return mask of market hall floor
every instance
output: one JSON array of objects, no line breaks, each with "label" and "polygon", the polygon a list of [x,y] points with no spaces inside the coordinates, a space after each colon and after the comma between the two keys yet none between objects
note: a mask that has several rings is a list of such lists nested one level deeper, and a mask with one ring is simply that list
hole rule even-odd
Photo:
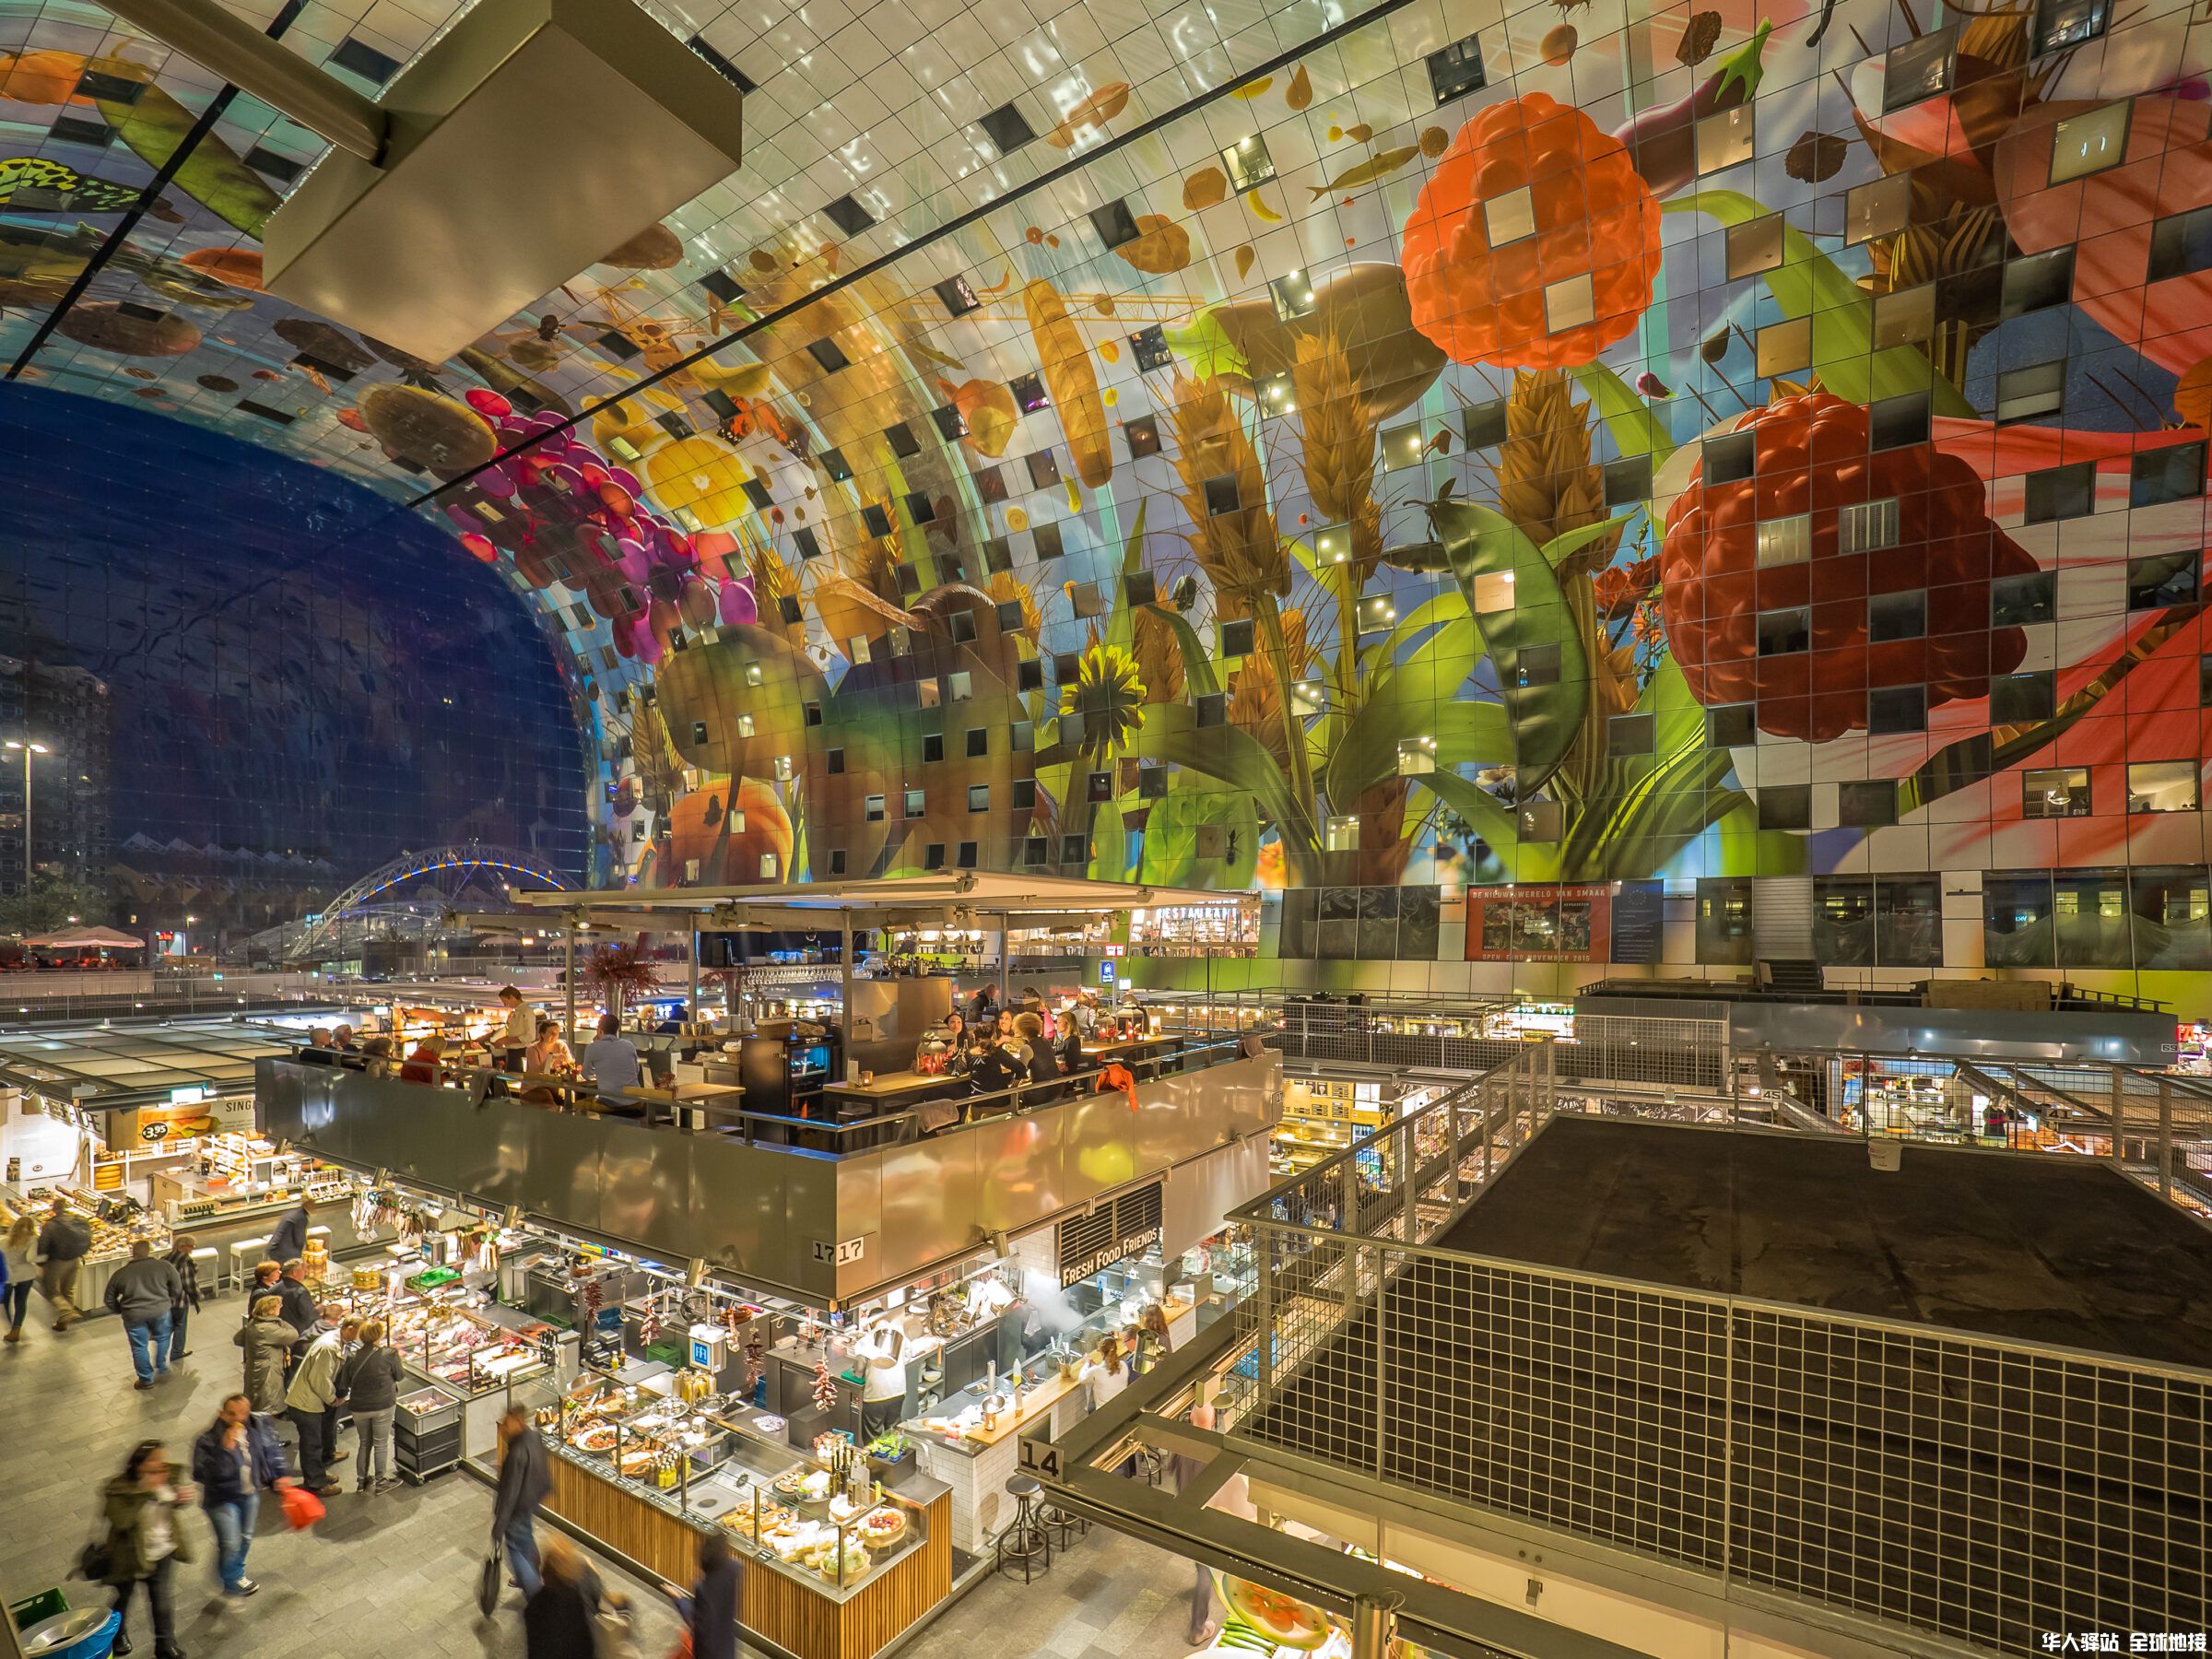
[{"label": "market hall floor", "polygon": [[[520,1659],[524,1647],[514,1591],[495,1622],[477,1618],[473,1599],[489,1525],[490,1488],[460,1471],[378,1497],[353,1495],[351,1460],[335,1472],[348,1488],[310,1533],[288,1534],[266,1503],[248,1570],[263,1587],[254,1598],[218,1609],[209,1562],[213,1546],[203,1520],[189,1522],[197,1559],[176,1570],[177,1635],[192,1659],[250,1654],[255,1659]],[[64,1338],[47,1329],[44,1303],[34,1295],[23,1343],[0,1347],[0,1599],[14,1602],[60,1583],[75,1606],[107,1606],[108,1591],[63,1576],[91,1533],[100,1488],[139,1439],[163,1438],[173,1459],[189,1461],[190,1444],[239,1382],[238,1352],[229,1340],[241,1305],[235,1296],[212,1300],[192,1322],[193,1352],[172,1379],[147,1394],[134,1393],[126,1339],[113,1317],[90,1318]],[[923,1657],[986,1652],[1064,1659],[1184,1659],[1190,1565],[1097,1526],[1026,1589],[1017,1578],[985,1582],[948,1609],[904,1652]],[[641,1612],[634,1637],[641,1659],[660,1659],[675,1648],[678,1627],[658,1590],[594,1558],[610,1587],[626,1591]],[[130,1627],[140,1655],[153,1652],[147,1603],[136,1598]]]}]

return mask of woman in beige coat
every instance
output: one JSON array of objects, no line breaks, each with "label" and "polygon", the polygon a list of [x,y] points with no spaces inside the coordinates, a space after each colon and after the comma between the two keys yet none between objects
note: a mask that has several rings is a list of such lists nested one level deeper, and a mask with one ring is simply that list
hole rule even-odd
[{"label": "woman in beige coat", "polygon": [[288,1349],[300,1339],[300,1332],[278,1317],[283,1303],[276,1296],[263,1296],[253,1303],[251,1318],[235,1333],[233,1340],[243,1351],[242,1391],[249,1396],[254,1412],[276,1415],[284,1413],[286,1386],[284,1369]]}]

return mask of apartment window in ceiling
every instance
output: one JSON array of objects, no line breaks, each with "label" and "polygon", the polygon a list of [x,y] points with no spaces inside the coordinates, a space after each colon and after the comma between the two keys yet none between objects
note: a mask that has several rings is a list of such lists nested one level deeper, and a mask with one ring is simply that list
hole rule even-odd
[{"label": "apartment window in ceiling", "polygon": [[2131,612],[2164,608],[2194,603],[2200,593],[2203,553],[2198,549],[2136,557],[2129,559],[2126,578],[2127,607]]},{"label": "apartment window in ceiling", "polygon": [[1131,459],[1139,459],[1159,454],[1161,447],[1156,417],[1147,416],[1125,423],[1123,429],[1127,449]]},{"label": "apartment window in ceiling", "polygon": [[1931,397],[1926,392],[1913,392],[1882,399],[1869,406],[1869,450],[1878,451],[1927,442],[1930,434]]},{"label": "apartment window in ceiling", "polygon": [[964,276],[956,275],[934,285],[934,289],[949,316],[958,317],[978,309],[982,303]]},{"label": "apartment window in ceiling", "polygon": [[2040,0],[2036,12],[2033,53],[2038,56],[2095,39],[2105,32],[2110,16],[2109,0]]},{"label": "apartment window in ceiling", "polygon": [[1594,288],[1591,276],[1586,272],[1547,286],[1544,291],[1547,332],[1555,335],[1592,324],[1595,319]]},{"label": "apartment window in ceiling", "polygon": [[1812,346],[1812,321],[1808,316],[1783,321],[1759,328],[1756,337],[1756,369],[1761,379],[1801,371],[1810,365]]},{"label": "apartment window in ceiling", "polygon": [[1844,782],[1839,786],[1838,820],[1842,827],[1870,828],[1884,827],[1896,823],[1897,815],[1897,786],[1893,780]]},{"label": "apartment window in ceiling", "polygon": [[1564,819],[1563,809],[1559,802],[1544,799],[1519,803],[1515,809],[1518,839],[1522,841],[1535,844],[1555,844],[1561,839]]},{"label": "apartment window in ceiling", "polygon": [[830,849],[830,875],[834,876],[842,876],[846,874],[846,849]]},{"label": "apartment window in ceiling", "polygon": [[759,512],[767,512],[773,507],[772,498],[767,485],[758,477],[745,479],[741,488],[748,502]]},{"label": "apartment window in ceiling", "polygon": [[2206,445],[2202,441],[2138,453],[2131,464],[2130,507],[2145,507],[2194,499],[2205,494]]},{"label": "apartment window in ceiling", "polygon": [[978,124],[990,142],[1002,157],[1018,150],[1036,136],[1034,130],[1015,105],[1009,102],[988,112],[979,119]]},{"label": "apartment window in ceiling", "polygon": [[839,449],[831,448],[819,452],[817,458],[828,477],[834,482],[850,482],[855,475]]},{"label": "apartment window in ceiling", "polygon": [[1811,520],[1808,513],[1760,520],[1758,524],[1755,559],[1759,569],[1806,563],[1810,557]]},{"label": "apartment window in ceiling", "polygon": [[743,286],[722,270],[712,270],[703,274],[699,279],[700,286],[718,301],[725,305],[734,303],[742,298],[747,290]]},{"label": "apartment window in ceiling", "polygon": [[1878,643],[1924,637],[1926,629],[1926,591],[1917,589],[1869,596],[1867,604],[1868,641]]},{"label": "apartment window in ceiling", "polygon": [[1496,248],[1533,236],[1536,230],[1532,187],[1523,185],[1485,200],[1483,209],[1488,246]]},{"label": "apartment window in ceiling", "polygon": [[2132,762],[2126,771],[2128,813],[2194,812],[2199,808],[2198,763],[2190,760]]},{"label": "apartment window in ceiling", "polygon": [[1263,378],[1254,382],[1254,393],[1262,418],[1272,418],[1296,412],[1295,383],[1290,371],[1285,371]]},{"label": "apartment window in ceiling", "polygon": [[887,511],[881,503],[871,502],[864,506],[862,512],[865,527],[869,535],[880,537],[888,535],[893,532]]},{"label": "apartment window in ceiling", "polygon": [[934,521],[935,517],[935,504],[926,492],[908,492],[903,499],[903,504],[910,522],[916,526],[924,525]]},{"label": "apartment window in ceiling", "polygon": [[1008,389],[1018,407],[1024,413],[1034,413],[1047,406],[1049,400],[1040,373],[1026,373],[1008,382]]},{"label": "apartment window in ceiling", "polygon": [[858,235],[877,223],[876,218],[851,194],[847,194],[826,203],[822,211],[841,231],[849,236]]},{"label": "apartment window in ceiling", "polygon": [[1697,168],[1701,177],[1749,161],[1753,154],[1753,102],[1747,101],[1728,110],[1703,118],[1696,123]]},{"label": "apartment window in ceiling", "polygon": [[1951,28],[1927,33],[1890,50],[1886,55],[1883,77],[1883,112],[1893,112],[1949,89],[1952,84],[1956,62],[1956,31]]},{"label": "apartment window in ceiling", "polygon": [[893,454],[900,459],[910,459],[921,453],[921,443],[906,422],[900,422],[884,429],[884,437]]},{"label": "apartment window in ceiling", "polygon": [[1538,687],[1559,683],[1561,668],[1561,646],[1556,642],[1523,645],[1515,657],[1515,677],[1520,688]]},{"label": "apartment window in ceiling", "polygon": [[1273,180],[1276,173],[1265,139],[1257,135],[1249,135],[1219,153],[1232,190],[1241,192],[1255,188]]},{"label": "apartment window in ceiling", "polygon": [[989,811],[990,787],[988,783],[969,785],[967,794],[968,810],[971,813]]},{"label": "apartment window in ceiling", "polygon": [[[247,166],[281,184],[288,184],[299,177],[305,168],[300,163],[257,144],[242,158]],[[128,91],[128,97],[114,101],[135,103],[143,89],[138,82],[122,82]],[[79,80],[80,90],[91,76],[88,76]]]},{"label": "apartment window in ceiling", "polygon": [[967,757],[971,759],[989,757],[989,727],[976,727],[968,729],[965,740]]},{"label": "apartment window in ceiling", "polygon": [[1770,656],[1799,653],[1809,650],[1810,610],[1801,606],[1759,613],[1756,625],[1759,656]]},{"label": "apartment window in ceiling", "polygon": [[1622,457],[1606,464],[1603,469],[1604,499],[1607,507],[1638,504],[1651,498],[1653,487],[1652,456],[1646,453]]},{"label": "apartment window in ceiling", "polygon": [[2053,719],[2056,708],[2053,673],[2048,670],[1993,677],[1990,682],[1990,721],[1995,726],[2034,724]]},{"label": "apartment window in ceiling", "polygon": [[1223,693],[1201,693],[1195,700],[1195,725],[1200,728],[1218,727],[1226,724],[1226,698]]},{"label": "apartment window in ceiling", "polygon": [[2060,521],[2088,515],[2094,510],[2095,463],[2087,461],[2028,474],[2025,479],[2025,522],[2031,524]]},{"label": "apartment window in ceiling", "polygon": [[1298,269],[1270,283],[1270,295],[1278,321],[1288,323],[1315,312],[1318,307],[1317,294],[1307,273]]},{"label": "apartment window in ceiling", "polygon": [[1874,182],[1853,187],[1846,194],[1845,241],[1848,246],[1901,232],[1910,222],[1912,174],[1899,172]]},{"label": "apartment window in ceiling", "polygon": [[1839,514],[1839,542],[1841,550],[1846,553],[1866,552],[1895,546],[1899,535],[1899,500],[1892,497],[1842,507]]},{"label": "apartment window in ceiling", "polygon": [[1737,481],[1751,477],[1755,467],[1756,454],[1753,433],[1747,431],[1710,437],[1703,441],[1700,465],[1701,480],[1708,485]]},{"label": "apartment window in ceiling", "polygon": [[1487,83],[1477,38],[1471,34],[1428,56],[1427,65],[1437,106],[1444,105],[1482,88]]},{"label": "apartment window in ceiling", "polygon": [[1991,584],[1991,625],[1995,628],[2010,628],[2054,622],[2056,575],[2054,571],[2038,571],[2030,574],[1994,578]]},{"label": "apartment window in ceiling", "polygon": [[1469,406],[1463,414],[1463,434],[1465,446],[1471,449],[1492,447],[1504,441],[1508,435],[1506,400],[1500,398]]},{"label": "apartment window in ceiling", "polygon": [[865,821],[874,822],[885,821],[887,815],[887,797],[882,794],[869,794],[864,798],[864,817]]},{"label": "apartment window in ceiling", "polygon": [[1783,218],[1779,214],[1768,214],[1728,228],[1724,233],[1725,270],[1731,279],[1746,278],[1782,266],[1784,257]]},{"label": "apartment window in ceiling", "polygon": [[1024,458],[1033,488],[1041,489],[1056,486],[1061,481],[1061,473],[1053,451],[1047,449],[1032,453]]},{"label": "apartment window in ceiling", "polygon": [[2066,360],[2059,359],[2001,372],[1997,375],[1995,418],[1999,425],[2056,414],[2063,406],[2066,375]]},{"label": "apartment window in ceiling", "polygon": [[1382,433],[1381,439],[1384,469],[1387,473],[1421,465],[1428,440],[1421,426],[1415,424],[1393,429]]},{"label": "apartment window in ceiling", "polygon": [[932,409],[930,415],[932,422],[938,431],[942,440],[948,443],[956,441],[966,433],[965,421],[955,405],[948,404]]},{"label": "apartment window in ceiling", "polygon": [[1133,571],[1124,577],[1124,602],[1131,606],[1149,606],[1157,602],[1157,580],[1154,572],[1147,571]]},{"label": "apartment window in ceiling", "polygon": [[1809,785],[1762,785],[1757,790],[1759,827],[1763,830],[1809,830],[1811,827],[1811,793]]},{"label": "apartment window in ceiling", "polygon": [[2212,206],[2206,206],[2156,220],[2152,229],[2147,279],[2158,281],[2212,268]]},{"label": "apartment window in ceiling", "polygon": [[1716,747],[1747,747],[1756,743],[1757,737],[1754,703],[1744,702],[1713,706],[1707,710],[1707,739],[1710,746]]},{"label": "apartment window in ceiling", "polygon": [[1608,758],[1618,759],[1648,756],[1654,752],[1655,734],[1654,716],[1650,713],[1615,714],[1608,719],[1606,732],[1606,751]]},{"label": "apartment window in ceiling", "polygon": [[2035,255],[2008,261],[2005,267],[2001,294],[2001,318],[2006,319],[2067,303],[2071,296],[2076,250],[2070,245]]},{"label": "apartment window in ceiling", "polygon": [[2212,653],[2200,657],[2199,687],[2200,690],[2200,707],[2212,709]]},{"label": "apartment window in ceiling", "polygon": [[401,62],[350,35],[331,53],[327,65],[348,71],[379,88],[397,74]]},{"label": "apartment window in ceiling", "polygon": [[2084,818],[2091,815],[2090,776],[2088,768],[2051,768],[2026,771],[2022,775],[2023,816],[2029,818]]},{"label": "apartment window in ceiling", "polygon": [[1246,618],[1225,622],[1220,625],[1220,647],[1223,658],[1233,659],[1249,655],[1253,649],[1254,638],[1254,624],[1252,618]]},{"label": "apartment window in ceiling", "polygon": [[1874,301],[1873,341],[1876,349],[1915,344],[1933,337],[1936,308],[1936,284],[1924,282],[1910,288],[1877,296]]},{"label": "apartment window in ceiling", "polygon": [[1114,249],[1138,239],[1139,233],[1135,218],[1124,200],[1117,199],[1090,211],[1088,217],[1095,231],[1105,247]]},{"label": "apartment window in ceiling", "polygon": [[1104,599],[1098,583],[1094,582],[1070,583],[1067,589],[1072,613],[1077,619],[1087,619],[1098,617],[1104,611]]},{"label": "apartment window in ceiling", "polygon": [[1926,693],[1924,686],[1876,688],[1868,692],[1867,730],[1872,735],[1893,735],[1924,732],[1926,728]]},{"label": "apartment window in ceiling", "polygon": [[979,497],[986,504],[995,504],[1006,501],[1008,497],[1008,488],[1002,469],[996,465],[989,465],[978,469],[973,476]]},{"label": "apartment window in ceiling", "polygon": [[827,750],[827,771],[830,775],[842,775],[845,771],[845,750],[840,747]]},{"label": "apartment window in ceiling", "polygon": [[2053,123],[2049,182],[2054,185],[2088,176],[2116,165],[2124,159],[2132,102],[2122,100]]},{"label": "apartment window in ceiling", "polygon": [[799,526],[793,532],[793,543],[802,559],[811,559],[820,557],[820,548],[818,537],[812,526]]}]

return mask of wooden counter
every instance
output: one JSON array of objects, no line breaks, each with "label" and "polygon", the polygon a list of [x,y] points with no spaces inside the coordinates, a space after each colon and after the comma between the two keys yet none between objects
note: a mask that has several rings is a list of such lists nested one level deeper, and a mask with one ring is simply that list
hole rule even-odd
[{"label": "wooden counter", "polygon": [[[740,1624],[802,1659],[869,1659],[943,1602],[951,1586],[951,1494],[941,1492],[924,1507],[926,1538],[841,1602],[832,1594],[811,1588],[803,1577],[761,1561],[747,1542],[736,1541],[737,1556],[744,1568]],[[650,1503],[563,1456],[547,1455],[554,1486],[547,1509],[609,1548],[676,1585],[688,1586],[698,1576],[697,1544],[711,1524],[691,1522]]]},{"label": "wooden counter", "polygon": [[913,1099],[938,1089],[954,1096],[965,1090],[965,1080],[959,1077],[905,1070],[877,1074],[871,1082],[825,1082],[822,1094],[868,1102],[878,1106],[908,1103]]}]

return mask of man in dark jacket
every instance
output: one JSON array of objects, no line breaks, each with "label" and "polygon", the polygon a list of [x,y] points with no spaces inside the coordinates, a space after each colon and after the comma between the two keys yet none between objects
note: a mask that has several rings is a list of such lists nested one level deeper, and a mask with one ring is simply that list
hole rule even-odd
[{"label": "man in dark jacket", "polygon": [[121,1318],[136,1371],[136,1390],[147,1391],[169,1375],[169,1354],[173,1306],[183,1292],[178,1274],[166,1259],[154,1257],[150,1241],[143,1238],[133,1241],[130,1260],[112,1275],[105,1290],[104,1304]]},{"label": "man in dark jacket", "polygon": [[284,1216],[267,1241],[268,1258],[288,1265],[304,1254],[310,1223],[310,1213],[303,1200]]},{"label": "man in dark jacket", "polygon": [[253,1535],[260,1494],[263,1489],[280,1489],[295,1484],[280,1443],[267,1418],[253,1414],[247,1395],[240,1392],[225,1398],[215,1422],[194,1441],[192,1471],[218,1547],[217,1569],[225,1594],[238,1597],[253,1595],[259,1586],[243,1571]]},{"label": "man in dark jacket", "polygon": [[1026,1078],[1026,1069],[1004,1045],[986,1035],[972,1053],[967,1074],[971,1093],[978,1095],[994,1094],[1012,1088]]},{"label": "man in dark jacket", "polygon": [[178,1272],[182,1292],[172,1306],[171,1340],[168,1359],[172,1365],[189,1354],[186,1338],[189,1316],[201,1309],[201,1299],[197,1265],[191,1254],[197,1241],[191,1234],[175,1235],[166,1261]]},{"label": "man in dark jacket", "polygon": [[57,1198],[53,1203],[50,1217],[38,1234],[36,1248],[41,1265],[41,1291],[55,1312],[52,1328],[57,1332],[65,1332],[83,1316],[74,1299],[83,1258],[90,1250],[91,1235],[88,1224],[70,1214],[65,1202]]},{"label": "man in dark jacket", "polygon": [[675,1598],[677,1609],[690,1633],[692,1659],[738,1659],[738,1614],[742,1586],[742,1568],[726,1538],[719,1529],[700,1538],[698,1555],[700,1574],[688,1596],[671,1584],[663,1588]]},{"label": "man in dark jacket", "polygon": [[526,1598],[536,1594],[542,1582],[535,1530],[538,1511],[551,1492],[552,1485],[548,1453],[525,1406],[512,1404],[500,1420],[504,1450],[494,1503],[492,1535],[504,1548],[510,1571]]},{"label": "man in dark jacket", "polygon": [[279,1317],[300,1334],[301,1340],[294,1347],[287,1361],[286,1377],[288,1383],[312,1341],[324,1327],[320,1309],[311,1289],[303,1283],[303,1263],[296,1257],[282,1258],[283,1270],[273,1289],[282,1304]]}]

